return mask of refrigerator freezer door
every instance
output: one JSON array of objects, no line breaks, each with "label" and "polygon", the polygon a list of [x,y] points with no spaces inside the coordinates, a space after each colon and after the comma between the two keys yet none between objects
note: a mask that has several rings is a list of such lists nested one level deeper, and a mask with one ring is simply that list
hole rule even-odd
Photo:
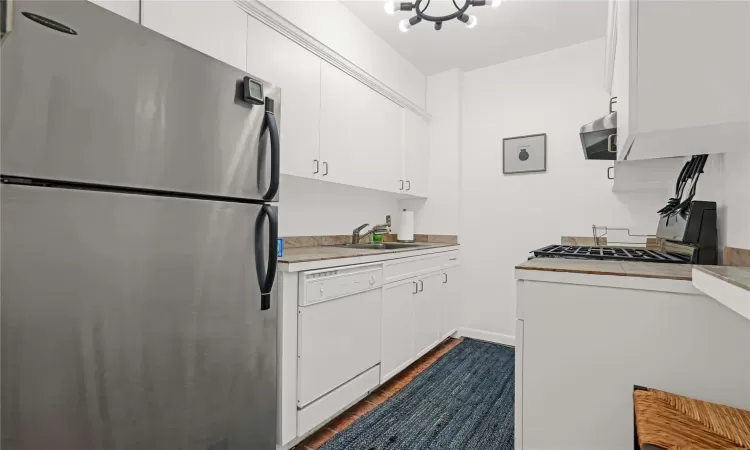
[{"label": "refrigerator freezer door", "polygon": [[10,450],[79,449],[241,450],[274,448],[277,416],[277,315],[276,288],[271,293],[269,310],[263,310],[253,254],[254,227],[261,205],[11,185],[2,185],[1,325],[2,395],[2,448]]},{"label": "refrigerator freezer door", "polygon": [[[260,96],[266,104],[252,104],[245,101],[245,73],[86,1],[29,1],[16,3],[14,10],[14,30],[4,39],[0,66],[2,83],[0,98],[2,149],[0,164],[3,174],[46,179],[266,200],[279,199],[271,188],[271,125],[265,110],[269,103],[276,121],[280,118],[280,89],[266,82],[253,86],[254,96]],[[52,22],[28,17],[51,19],[77,34],[72,34],[40,24]]]}]

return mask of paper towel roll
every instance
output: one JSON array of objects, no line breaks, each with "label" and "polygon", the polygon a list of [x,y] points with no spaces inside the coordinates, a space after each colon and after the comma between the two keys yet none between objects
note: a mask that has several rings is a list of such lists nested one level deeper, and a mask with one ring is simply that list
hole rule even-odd
[{"label": "paper towel roll", "polygon": [[401,213],[400,217],[398,233],[397,237],[398,241],[403,242],[414,242],[414,212],[403,209]]}]

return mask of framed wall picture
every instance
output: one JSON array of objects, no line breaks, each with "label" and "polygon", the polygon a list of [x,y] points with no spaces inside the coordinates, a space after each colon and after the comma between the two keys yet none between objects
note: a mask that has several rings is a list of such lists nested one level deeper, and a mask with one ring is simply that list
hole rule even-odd
[{"label": "framed wall picture", "polygon": [[546,171],[546,133],[506,138],[503,139],[503,174],[510,174],[540,172]]}]

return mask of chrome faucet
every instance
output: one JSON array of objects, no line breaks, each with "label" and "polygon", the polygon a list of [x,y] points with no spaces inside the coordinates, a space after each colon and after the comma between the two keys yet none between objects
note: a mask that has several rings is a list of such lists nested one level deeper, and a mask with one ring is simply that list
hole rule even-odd
[{"label": "chrome faucet", "polygon": [[370,224],[366,223],[354,229],[352,235],[352,244],[357,244],[364,238],[372,234],[385,234],[390,233],[391,221],[391,216],[387,214],[386,219],[386,224],[381,224],[373,226],[368,232],[363,235],[360,235],[360,232]]},{"label": "chrome faucet", "polygon": [[361,240],[360,233],[363,229],[370,225],[368,224],[370,223],[366,223],[354,229],[352,233],[352,244],[357,244]]}]

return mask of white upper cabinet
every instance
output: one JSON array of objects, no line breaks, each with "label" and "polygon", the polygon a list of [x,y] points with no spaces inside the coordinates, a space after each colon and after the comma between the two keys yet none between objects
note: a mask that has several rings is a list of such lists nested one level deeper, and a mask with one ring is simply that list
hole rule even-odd
[{"label": "white upper cabinet", "polygon": [[746,150],[749,144],[750,94],[750,42],[748,38],[750,3],[729,1],[661,2],[635,0],[616,2],[616,51],[611,95],[618,97],[616,108],[618,112],[618,159],[636,160]]},{"label": "white upper cabinet", "polygon": [[319,58],[255,19],[247,16],[247,72],[281,88],[281,104],[280,127],[282,150],[281,169],[282,173],[301,177],[316,178],[321,172],[319,153],[321,62]]},{"label": "white upper cabinet", "polygon": [[281,91],[280,127],[282,148],[281,172],[290,175],[426,198],[429,158],[428,124],[417,114],[404,108],[354,77],[322,59],[320,55],[252,17],[230,0],[141,0],[140,8],[137,0],[96,0],[111,9],[117,8],[134,16],[137,22],[139,12],[142,24],[166,36],[280,87]]},{"label": "white upper cabinet", "polygon": [[132,21],[138,23],[140,18],[140,0],[88,0],[94,3]]},{"label": "white upper cabinet", "polygon": [[399,192],[398,177],[402,170],[403,118],[402,108],[361,83],[357,80],[327,63],[323,61],[321,69],[320,161],[321,179],[344,184],[394,192]]},{"label": "white upper cabinet", "polygon": [[613,180],[612,191],[619,192],[652,190],[673,193],[675,181],[688,157],[674,157],[666,158],[635,160],[614,161],[614,167],[611,173]]},{"label": "white upper cabinet", "polygon": [[[424,119],[412,111],[404,108],[404,143],[403,158],[404,162],[403,171],[403,188],[402,192],[408,194],[419,197],[427,197],[428,193],[429,145],[429,125]],[[401,188],[401,182],[398,187]]]},{"label": "white upper cabinet", "polygon": [[186,0],[142,0],[142,24],[166,36],[242,70],[246,70],[247,16],[235,3],[229,0],[212,0],[208,1]]}]

